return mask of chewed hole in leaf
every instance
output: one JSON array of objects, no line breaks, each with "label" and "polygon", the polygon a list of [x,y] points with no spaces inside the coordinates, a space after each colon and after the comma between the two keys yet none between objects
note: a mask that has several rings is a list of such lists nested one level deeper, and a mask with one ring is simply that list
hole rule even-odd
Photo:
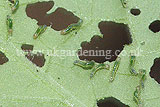
[{"label": "chewed hole in leaf", "polygon": [[46,60],[43,53],[36,52],[38,53],[36,54],[29,53],[26,55],[24,56],[34,64],[39,67],[43,67],[45,63]]},{"label": "chewed hole in leaf", "polygon": [[28,52],[33,51],[33,47],[35,46],[27,44],[22,44],[21,49],[26,52]]},{"label": "chewed hole in leaf", "polygon": [[78,51],[78,53],[79,59],[84,60],[89,60],[89,61],[93,60],[98,63],[102,63],[106,61],[111,61],[109,62],[115,61],[117,57],[123,49],[125,45],[128,45],[132,43],[131,33],[130,35],[129,29],[127,25],[122,23],[117,23],[110,21],[101,21],[98,26],[100,30],[101,34],[103,34],[103,37],[96,35],[95,35],[92,37],[90,42],[85,42],[87,41],[82,42],[81,45],[82,49]]},{"label": "chewed hole in leaf", "polygon": [[135,16],[140,15],[141,11],[138,9],[134,8],[133,7],[130,11],[131,14]]},{"label": "chewed hole in leaf", "polygon": [[39,2],[31,4],[28,4],[26,8],[26,12],[27,16],[38,21],[38,23],[42,23],[49,26],[51,24],[48,22],[49,21],[45,19],[46,13],[47,15],[47,11],[48,11],[54,6],[54,2],[52,1],[42,1],[44,2]]},{"label": "chewed hole in leaf", "polygon": [[54,2],[52,1],[47,1],[49,2],[43,1],[45,2],[39,2],[31,4],[28,4],[26,8],[26,12],[27,16],[38,21],[37,25],[43,25],[52,26],[50,27],[57,31],[58,31],[62,30],[66,28],[71,24],[73,23],[77,23],[80,18],[76,16],[71,12],[66,10],[66,9],[60,7],[58,8],[53,12],[49,14],[46,13],[54,6]]},{"label": "chewed hole in leaf", "polygon": [[5,56],[5,54],[4,53],[0,51],[0,65],[2,65],[7,62],[10,60]]},{"label": "chewed hole in leaf", "polygon": [[149,25],[149,29],[153,32],[156,33],[160,31],[160,20],[156,20],[154,21]]},{"label": "chewed hole in leaf", "polygon": [[117,99],[113,97],[109,97],[107,98],[102,99],[98,101],[97,102],[97,106],[100,107],[129,107],[129,106],[124,104]]},{"label": "chewed hole in leaf", "polygon": [[152,67],[151,66],[150,77],[155,79],[155,81],[157,81],[160,85],[160,58],[156,58],[154,61],[154,63]]}]

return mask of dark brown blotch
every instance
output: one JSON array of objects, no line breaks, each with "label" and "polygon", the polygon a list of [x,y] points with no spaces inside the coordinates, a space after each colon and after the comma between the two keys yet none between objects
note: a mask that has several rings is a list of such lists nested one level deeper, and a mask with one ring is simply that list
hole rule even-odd
[{"label": "dark brown blotch", "polygon": [[11,3],[14,4],[14,0],[7,0]]},{"label": "dark brown blotch", "polygon": [[30,52],[33,51],[33,47],[35,46],[27,44],[22,44],[21,49],[26,52]]},{"label": "dark brown blotch", "polygon": [[129,106],[124,104],[119,100],[113,97],[109,97],[107,98],[102,99],[98,101],[97,102],[97,106],[100,107],[129,107]]},{"label": "dark brown blotch", "polygon": [[0,65],[2,65],[7,62],[9,61],[9,60],[4,53],[0,51]]},{"label": "dark brown blotch", "polygon": [[77,23],[80,18],[79,18],[72,13],[73,12],[68,11],[65,9],[60,7],[58,8],[53,12],[49,14],[46,13],[54,6],[54,2],[52,1],[46,2],[46,1],[44,2],[39,2],[31,4],[28,4],[26,8],[26,12],[27,16],[38,21],[37,25],[44,25],[51,26],[51,28],[55,29],[53,30],[59,31],[64,29],[68,27],[68,25],[72,24],[73,23]]},{"label": "dark brown blotch", "polygon": [[156,80],[160,85],[160,58],[156,58],[155,60],[154,58],[154,63],[151,68],[150,71],[151,69],[150,73],[149,73],[151,78],[154,78],[155,82]]},{"label": "dark brown blotch", "polygon": [[46,60],[43,53],[36,52],[38,53],[36,54],[29,53],[26,55],[24,56],[34,64],[39,67],[43,67],[45,63]]},{"label": "dark brown blotch", "polygon": [[125,45],[128,45],[132,43],[132,40],[131,35],[129,31],[129,29],[127,25],[122,23],[117,23],[110,21],[101,21],[98,26],[100,30],[100,31],[103,35],[103,37],[101,37],[97,35],[95,35],[92,37],[90,42],[85,42],[87,41],[82,42],[81,45],[82,49],[78,52],[78,55],[81,60],[89,60],[89,61],[93,60],[98,63],[102,63],[106,61],[111,61],[109,62],[115,61],[117,57],[123,49]]}]

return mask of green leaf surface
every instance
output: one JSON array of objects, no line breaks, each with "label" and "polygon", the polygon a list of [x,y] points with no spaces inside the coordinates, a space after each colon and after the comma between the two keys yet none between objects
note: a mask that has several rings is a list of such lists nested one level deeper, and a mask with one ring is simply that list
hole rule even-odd
[{"label": "green leaf surface", "polygon": [[[86,71],[79,67],[73,65],[73,62],[79,58],[76,56],[48,56],[45,54],[46,61],[44,66],[40,68],[33,64],[25,57],[17,55],[17,50],[21,50],[21,45],[25,43],[34,45],[34,50],[51,50],[55,49],[60,50],[76,50],[81,48],[80,45],[82,41],[89,41],[93,35],[101,35],[97,25],[101,21],[115,21],[115,22],[128,24],[132,35],[133,43],[123,49],[123,51],[130,52],[130,50],[140,49],[143,50],[142,55],[137,58],[135,69],[147,69],[147,79],[145,83],[145,88],[142,93],[142,98],[144,102],[144,107],[159,107],[160,103],[160,85],[153,79],[149,76],[150,68],[153,64],[154,59],[160,56],[159,51],[160,43],[159,45],[160,33],[152,33],[148,28],[149,24],[153,21],[160,18],[159,11],[160,0],[127,0],[128,6],[125,10],[121,4],[120,0],[54,0],[55,4],[53,8],[50,12],[54,11],[57,7],[62,7],[72,12],[77,16],[81,18],[84,22],[81,28],[76,36],[73,31],[69,34],[64,36],[60,35],[60,32],[54,30],[49,27],[44,34],[41,35],[39,39],[34,40],[32,37],[38,26],[37,21],[27,17],[25,10],[27,4],[36,2],[39,0],[20,0],[20,6],[17,12],[12,16],[14,25],[12,37],[8,40],[6,40],[7,35],[6,22],[6,16],[11,13],[9,2],[6,0],[0,0],[0,50],[5,53],[9,60],[10,61],[0,66],[0,105],[5,106],[26,106],[42,107],[40,106],[49,107],[96,107],[96,101],[105,97],[114,97],[130,107],[135,107],[137,106],[133,100],[133,92],[135,91],[135,87],[139,84],[139,77],[131,76],[128,68],[129,62],[129,56],[123,56],[114,82],[110,83],[109,81],[110,75],[110,71],[102,70],[96,73],[95,77],[91,80],[89,79],[90,71]],[[130,9],[138,7],[141,11],[141,14],[137,17],[130,14]],[[105,62],[113,66],[114,62]],[[145,40],[145,45],[141,45],[139,44]],[[35,71],[39,69],[39,72]],[[42,0],[47,1],[49,0]]]}]

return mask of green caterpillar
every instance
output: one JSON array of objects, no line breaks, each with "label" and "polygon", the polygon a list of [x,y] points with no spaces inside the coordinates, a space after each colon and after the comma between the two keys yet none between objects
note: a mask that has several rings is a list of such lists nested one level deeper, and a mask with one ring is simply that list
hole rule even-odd
[{"label": "green caterpillar", "polygon": [[83,20],[81,18],[78,22],[70,25],[65,29],[60,31],[62,32],[59,34],[64,35],[65,35],[71,32],[72,31],[80,28],[83,22]]}]

